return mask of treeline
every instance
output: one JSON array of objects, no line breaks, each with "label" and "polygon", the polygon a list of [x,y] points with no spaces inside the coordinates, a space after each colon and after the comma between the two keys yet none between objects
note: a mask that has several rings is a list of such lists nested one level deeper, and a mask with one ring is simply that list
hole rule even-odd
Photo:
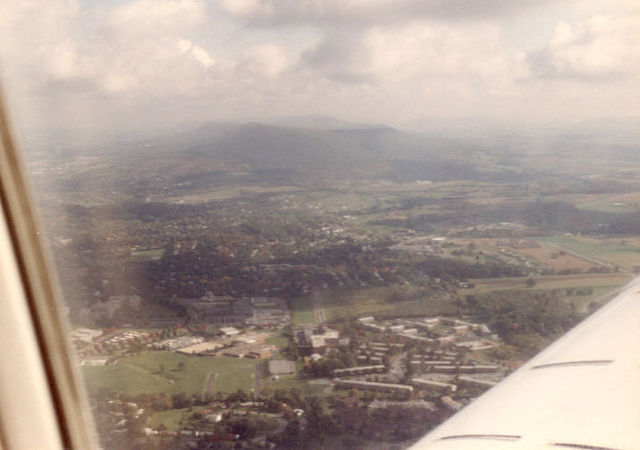
[{"label": "treeline", "polygon": [[578,323],[582,318],[573,305],[560,297],[558,293],[529,291],[496,291],[487,294],[477,295],[468,295],[458,301],[458,306],[471,315],[476,321],[485,323],[503,339],[508,344],[515,346],[526,353],[535,354],[550,340],[562,335]]},{"label": "treeline", "polygon": [[521,267],[493,261],[479,262],[473,263],[457,259],[451,259],[434,256],[429,256],[412,264],[415,268],[432,277],[439,278],[445,281],[452,281],[463,280],[471,278],[486,278],[513,277],[524,276],[525,272]]}]

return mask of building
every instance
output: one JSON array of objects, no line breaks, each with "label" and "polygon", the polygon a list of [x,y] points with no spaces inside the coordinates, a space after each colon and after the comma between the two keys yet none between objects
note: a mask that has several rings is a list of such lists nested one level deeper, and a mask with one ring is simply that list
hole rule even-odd
[{"label": "building", "polygon": [[95,318],[105,320],[111,320],[117,312],[123,309],[137,311],[141,308],[142,301],[141,297],[137,295],[118,295],[114,296],[110,296],[107,301],[95,303],[91,308],[92,314]]},{"label": "building", "polygon": [[413,386],[396,384],[372,382],[353,380],[345,380],[337,379],[333,381],[336,388],[368,390],[379,392],[401,392],[410,394],[414,390]]},{"label": "building", "polygon": [[187,312],[191,321],[196,322],[223,324],[244,323],[248,318],[252,316],[252,309],[250,301],[247,299],[235,298],[226,296],[220,297],[210,295],[200,299],[191,299],[182,301],[186,306]]},{"label": "building", "polygon": [[494,381],[492,381],[475,378],[468,376],[461,376],[457,378],[457,382],[462,385],[474,385],[481,386],[487,388],[494,387],[497,383]]},{"label": "building", "polygon": [[455,343],[456,347],[465,348],[469,349],[471,351],[483,350],[488,349],[495,347],[495,343],[490,341],[482,340],[475,340],[471,341],[467,341]]},{"label": "building", "polygon": [[224,327],[220,328],[219,333],[227,337],[237,336],[240,332],[239,330],[233,327]]},{"label": "building", "polygon": [[177,350],[177,353],[185,354],[190,355],[212,355],[223,346],[218,342],[208,341],[181,348]]},{"label": "building", "polygon": [[255,359],[265,359],[269,358],[273,355],[272,351],[270,347],[259,347],[248,352],[245,356],[246,358]]},{"label": "building", "polygon": [[182,336],[173,338],[151,344],[150,347],[154,349],[161,350],[176,350],[182,348],[196,345],[204,342],[204,338],[196,336]]},{"label": "building", "polygon": [[495,372],[499,371],[499,367],[494,365],[439,365],[435,366],[432,366],[431,371],[438,373],[446,373],[450,374],[463,373],[486,373]]},{"label": "building", "polygon": [[294,339],[299,350],[302,354],[309,355],[313,353],[317,353],[323,355],[327,353],[329,349],[335,348],[339,346],[341,341],[337,330],[321,327],[304,327],[295,331],[294,335]]},{"label": "building", "polygon": [[454,400],[449,396],[444,396],[440,398],[441,403],[446,407],[451,410],[456,411],[460,410],[463,406],[463,404]]},{"label": "building", "polygon": [[69,335],[71,341],[75,343],[75,342],[82,343],[90,343],[96,338],[103,334],[102,330],[82,328],[79,328],[72,331]]},{"label": "building", "polygon": [[422,389],[435,390],[441,392],[449,392],[451,393],[457,391],[457,386],[453,384],[446,383],[429,380],[422,378],[411,378],[411,384],[417,388]]},{"label": "building", "polygon": [[267,297],[252,297],[250,301],[252,308],[252,316],[245,321],[246,325],[263,326],[284,326],[289,324],[291,320],[290,313],[286,302],[283,298]]},{"label": "building", "polygon": [[83,359],[80,364],[82,366],[103,366],[108,364],[108,358],[106,357],[88,357],[84,359]]},{"label": "building", "polygon": [[371,365],[369,366],[360,366],[348,368],[334,370],[333,373],[334,377],[341,377],[363,375],[375,373],[382,373],[386,370],[384,365]]}]

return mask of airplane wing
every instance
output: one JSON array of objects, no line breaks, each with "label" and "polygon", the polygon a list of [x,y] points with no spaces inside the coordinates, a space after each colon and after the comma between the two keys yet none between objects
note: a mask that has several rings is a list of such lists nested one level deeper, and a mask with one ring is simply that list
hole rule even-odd
[{"label": "airplane wing", "polygon": [[416,443],[412,449],[549,449],[640,450],[640,277],[631,282],[616,298],[539,354],[504,380]]}]

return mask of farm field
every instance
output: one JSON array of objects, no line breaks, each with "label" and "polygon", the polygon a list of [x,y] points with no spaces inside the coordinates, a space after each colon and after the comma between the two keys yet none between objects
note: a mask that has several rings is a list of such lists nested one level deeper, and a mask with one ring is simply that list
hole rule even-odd
[{"label": "farm field", "polygon": [[583,236],[577,236],[557,235],[539,238],[540,242],[545,242],[553,245],[594,259],[630,270],[635,266],[640,265],[640,247],[634,239],[616,238],[605,238],[601,239]]},{"label": "farm field", "polygon": [[[321,294],[323,307],[328,321],[355,319],[361,317],[371,315],[383,315],[393,313],[399,315],[413,315],[417,314],[434,315],[446,312],[449,303],[445,301],[435,301],[431,298],[419,298],[403,301],[393,302],[388,299],[398,286],[376,287],[340,292],[325,292]],[[296,299],[293,303],[293,320],[295,325],[315,324],[312,299],[308,296]]]},{"label": "farm field", "polygon": [[199,192],[181,196],[173,196],[166,199],[167,203],[177,203],[196,204],[219,200],[226,200],[235,198],[260,194],[270,194],[297,193],[303,189],[299,187],[286,185],[280,186],[242,185],[241,185],[239,186],[226,186],[215,189]]},{"label": "farm field", "polygon": [[[183,392],[188,395],[201,394],[208,373],[214,371],[216,375],[212,388],[213,391],[232,392],[238,389],[250,391],[253,386],[254,367],[261,361],[246,359],[240,359],[229,357],[193,357],[170,352],[150,352],[139,355],[120,358],[117,364],[105,366],[83,366],[83,372],[89,392],[93,393],[104,390],[134,395],[141,393],[157,393],[164,392],[169,395]],[[179,364],[184,362],[184,368],[180,371]]]},{"label": "farm field", "polygon": [[599,267],[599,265],[559,250],[551,246],[544,246],[537,248],[509,249],[510,251],[534,258],[534,259],[558,272],[565,270],[571,270],[583,272]]},{"label": "farm field", "polygon": [[626,213],[639,211],[638,210],[640,203],[640,193],[636,192],[631,193],[623,193],[600,195],[591,195],[582,197],[576,202],[576,206],[582,209],[614,213]]},{"label": "farm field", "polygon": [[[535,289],[550,289],[577,288],[590,287],[594,288],[607,287],[619,287],[631,281],[632,277],[629,273],[606,273],[604,274],[554,275],[535,278]],[[516,278],[472,279],[468,281],[475,287],[458,289],[458,295],[484,293],[500,290],[527,289],[527,278],[523,277]]]}]

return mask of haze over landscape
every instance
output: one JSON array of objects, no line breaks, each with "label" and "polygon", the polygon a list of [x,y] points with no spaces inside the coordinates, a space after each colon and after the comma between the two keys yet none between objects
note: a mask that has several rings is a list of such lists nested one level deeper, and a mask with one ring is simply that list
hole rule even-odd
[{"label": "haze over landscape", "polygon": [[101,444],[106,449],[323,448],[407,448],[615,296],[640,270],[640,5],[634,0],[521,0],[134,0],[18,0],[0,3],[0,74],[13,126],[25,160],[44,237],[59,278],[74,351],[85,381]]}]

